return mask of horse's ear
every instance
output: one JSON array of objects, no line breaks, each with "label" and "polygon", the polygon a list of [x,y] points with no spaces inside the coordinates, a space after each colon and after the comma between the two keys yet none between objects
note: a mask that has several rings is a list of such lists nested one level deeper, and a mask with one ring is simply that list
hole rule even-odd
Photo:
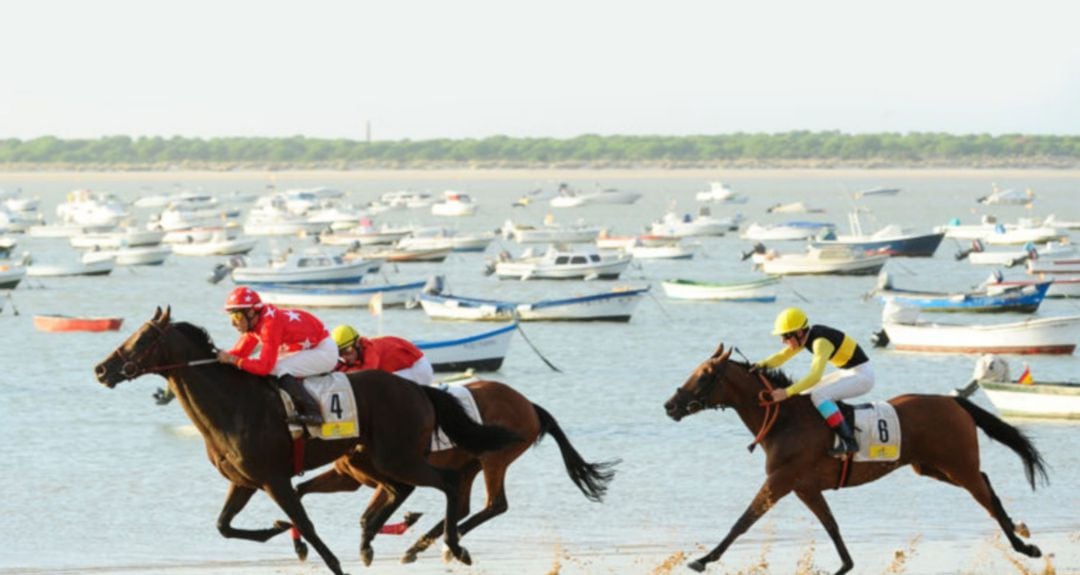
[{"label": "horse's ear", "polygon": [[160,317],[162,313],[162,309],[159,305],[156,309],[155,313],[151,321],[157,321]]},{"label": "horse's ear", "polygon": [[722,363],[727,361],[730,357],[734,348],[730,348],[720,356],[719,361]]},{"label": "horse's ear", "polygon": [[[718,347],[714,353],[712,354],[711,358],[716,358],[721,356],[724,352],[724,344],[720,343]],[[730,351],[728,353],[730,356]]]},{"label": "horse's ear", "polygon": [[164,324],[168,324],[170,320],[171,312],[171,305],[166,307],[164,313],[160,319],[160,323]]}]

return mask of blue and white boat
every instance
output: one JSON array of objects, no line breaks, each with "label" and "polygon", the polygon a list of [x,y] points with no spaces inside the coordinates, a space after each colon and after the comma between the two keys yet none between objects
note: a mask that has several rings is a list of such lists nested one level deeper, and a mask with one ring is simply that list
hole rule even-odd
[{"label": "blue and white boat", "polygon": [[842,246],[860,251],[886,254],[901,257],[932,257],[938,248],[944,237],[944,231],[937,231],[926,233],[911,232],[894,225],[888,225],[872,234],[864,234],[856,212],[848,214],[852,232],[848,235],[833,236],[829,234],[811,242],[814,247]]},{"label": "blue and white boat", "polygon": [[259,287],[259,294],[264,302],[287,307],[330,307],[343,308],[367,306],[375,294],[381,294],[382,306],[402,306],[417,298],[427,282],[422,280],[413,282],[361,285],[357,286],[335,285],[308,285],[266,284]]},{"label": "blue and white boat", "polygon": [[634,310],[650,288],[619,288],[609,291],[569,298],[543,300],[530,303],[463,297],[447,294],[421,293],[419,299],[424,310],[431,319],[477,321],[504,321],[516,319],[523,321],[601,321],[628,322]]},{"label": "blue and white boat", "polygon": [[991,284],[978,290],[952,293],[947,292],[919,291],[893,288],[886,273],[881,286],[877,291],[885,303],[893,302],[903,307],[916,308],[926,312],[1013,312],[1034,313],[1043,301],[1052,282],[1046,281],[1025,285],[1008,287]]},{"label": "blue and white boat", "polygon": [[243,266],[234,268],[231,272],[233,281],[238,284],[256,285],[275,284],[358,284],[366,273],[377,272],[383,260],[356,259],[346,262],[338,255],[329,255],[315,251],[301,254],[290,253],[282,260],[265,267],[255,267]]},{"label": "blue and white boat", "polygon": [[494,371],[500,368],[507,353],[511,338],[517,328],[518,323],[514,322],[495,329],[460,338],[439,340],[413,340],[414,344],[423,351],[436,372],[458,372],[470,369],[477,371]]}]

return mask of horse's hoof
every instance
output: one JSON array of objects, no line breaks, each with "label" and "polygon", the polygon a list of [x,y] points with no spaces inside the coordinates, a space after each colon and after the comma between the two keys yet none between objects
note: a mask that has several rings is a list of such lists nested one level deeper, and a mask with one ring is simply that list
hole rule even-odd
[{"label": "horse's hoof", "polygon": [[423,513],[419,512],[406,512],[403,518],[403,521],[406,526],[412,526],[422,517]]},{"label": "horse's hoof", "polygon": [[454,556],[449,546],[444,544],[442,551],[442,559],[444,563],[448,563],[452,560]]},{"label": "horse's hoof", "polygon": [[360,558],[362,562],[365,566],[370,566],[373,560],[373,550],[370,546],[365,548],[361,548],[360,553]]},{"label": "horse's hoof", "polygon": [[700,560],[696,560],[687,564],[687,567],[696,572],[704,572],[706,566]]},{"label": "horse's hoof", "polygon": [[1024,522],[1020,522],[1014,525],[1014,532],[1018,535],[1024,538],[1030,538],[1030,531]]},{"label": "horse's hoof", "polygon": [[1033,545],[1028,545],[1025,554],[1033,558],[1038,558],[1042,556],[1042,552],[1037,546]]},{"label": "horse's hoof", "polygon": [[410,551],[401,557],[400,563],[404,564],[411,564],[417,560],[417,552]]},{"label": "horse's hoof", "polygon": [[294,549],[296,554],[298,558],[301,562],[305,561],[308,556],[308,545],[301,540],[294,540]]},{"label": "horse's hoof", "polygon": [[460,552],[457,557],[460,562],[468,566],[472,565],[472,561],[471,556],[468,551],[464,547],[460,547]]},{"label": "horse's hoof", "polygon": [[274,522],[273,530],[279,533],[283,532],[293,527],[292,523],[282,520],[278,520]]}]

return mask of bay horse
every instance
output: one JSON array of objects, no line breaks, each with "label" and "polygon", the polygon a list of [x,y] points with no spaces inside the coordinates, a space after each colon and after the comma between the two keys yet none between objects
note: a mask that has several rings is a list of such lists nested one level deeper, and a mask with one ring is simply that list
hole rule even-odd
[{"label": "bay horse", "polygon": [[[730,359],[731,352],[721,344],[712,356],[699,365],[664,405],[667,415],[676,421],[707,408],[733,408],[766,453],[766,479],[751,503],[717,547],[687,566],[696,571],[704,571],[706,563],[717,561],[738,536],[745,532],[779,500],[792,491],[810,509],[825,529],[844,563],[836,575],[850,571],[854,565],[822,491],[837,488],[844,461],[826,454],[834,433],[825,425],[807,395],[798,395],[783,403],[764,404],[761,392],[769,387],[787,387],[792,381],[778,370],[750,371],[751,364]],[[1042,556],[1039,548],[1018,538],[1017,531],[1027,537],[1026,528],[1012,522],[980,467],[977,429],[982,429],[992,439],[1002,443],[1021,456],[1029,485],[1035,490],[1035,475],[1047,480],[1043,459],[1029,439],[1019,430],[963,398],[938,395],[905,394],[887,401],[895,408],[902,428],[900,460],[888,462],[851,462],[845,488],[875,481],[899,467],[910,464],[916,473],[966,489],[998,522],[1015,551],[1034,558]]]},{"label": "bay horse", "polygon": [[[216,362],[216,348],[205,330],[191,324],[171,321],[170,310],[158,308],[153,316],[94,368],[98,381],[108,387],[150,373],[166,376],[168,385],[205,442],[210,461],[231,484],[216,525],[222,536],[262,542],[293,527],[313,545],[333,574],[342,575],[341,564],[317,534],[290,480],[297,469],[313,469],[362,448],[376,472],[392,481],[437,488],[446,495],[446,544],[454,558],[470,565],[470,554],[458,544],[459,472],[433,467],[425,456],[436,423],[464,449],[479,453],[522,443],[520,436],[500,427],[478,425],[469,418],[453,396],[436,388],[424,387],[386,372],[366,371],[348,375],[359,415],[359,437],[333,440],[304,439],[303,460],[295,463],[293,443],[286,421],[286,412],[278,391],[264,378]],[[255,530],[233,528],[232,521],[258,489],[265,491],[286,514],[289,521],[277,521],[271,528]]]},{"label": "bay horse", "polygon": [[[428,457],[429,463],[439,468],[460,470],[461,474],[458,496],[460,518],[468,515],[473,479],[482,470],[487,497],[485,506],[458,526],[460,537],[487,521],[507,511],[508,505],[504,482],[507,469],[530,445],[538,443],[546,435],[551,435],[558,444],[565,468],[571,480],[588,499],[597,502],[602,501],[618,460],[594,463],[587,463],[570,442],[554,417],[547,411],[508,385],[494,381],[478,381],[464,385],[472,393],[484,423],[508,429],[524,440],[520,443],[511,444],[501,449],[477,454],[457,447],[433,452]],[[361,519],[362,532],[361,557],[366,565],[372,560],[371,540],[411,491],[408,487],[378,480],[373,472],[370,459],[365,452],[353,452],[339,458],[332,469],[297,486],[298,494],[354,491],[365,485],[377,489]],[[439,522],[413,544],[401,559],[405,563],[412,562],[443,533],[445,520]]]}]

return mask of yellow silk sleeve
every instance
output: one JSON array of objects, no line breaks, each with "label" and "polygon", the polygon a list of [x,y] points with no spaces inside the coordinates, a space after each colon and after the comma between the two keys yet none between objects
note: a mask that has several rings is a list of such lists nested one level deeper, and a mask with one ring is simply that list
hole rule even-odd
[{"label": "yellow silk sleeve", "polygon": [[810,369],[806,376],[787,389],[789,396],[794,395],[811,388],[819,382],[823,375],[829,358],[832,354],[835,348],[832,344],[823,337],[820,337],[814,341],[812,349],[813,356]]},{"label": "yellow silk sleeve", "polygon": [[785,363],[798,353],[799,349],[792,349],[786,346],[783,349],[761,361],[758,364],[768,368],[776,368]]}]

